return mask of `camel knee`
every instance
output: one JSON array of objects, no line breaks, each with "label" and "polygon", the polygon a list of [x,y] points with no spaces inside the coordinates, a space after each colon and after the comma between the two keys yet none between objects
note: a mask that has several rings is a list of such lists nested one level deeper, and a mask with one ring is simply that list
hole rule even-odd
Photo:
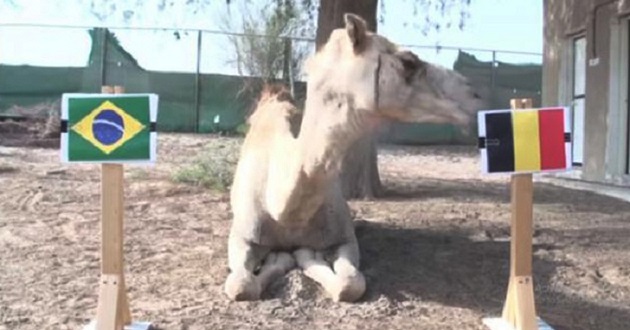
[{"label": "camel knee", "polygon": [[226,280],[224,290],[229,299],[234,301],[257,300],[260,298],[262,288],[257,278],[252,273],[233,273],[235,272],[229,274]]}]

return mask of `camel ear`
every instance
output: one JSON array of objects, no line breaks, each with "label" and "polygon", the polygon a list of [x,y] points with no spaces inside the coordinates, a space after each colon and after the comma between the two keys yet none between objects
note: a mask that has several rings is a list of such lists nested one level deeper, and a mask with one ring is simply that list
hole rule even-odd
[{"label": "camel ear", "polygon": [[354,48],[355,52],[361,52],[364,48],[367,37],[367,25],[366,21],[359,16],[351,13],[344,14],[345,28],[349,36]]}]

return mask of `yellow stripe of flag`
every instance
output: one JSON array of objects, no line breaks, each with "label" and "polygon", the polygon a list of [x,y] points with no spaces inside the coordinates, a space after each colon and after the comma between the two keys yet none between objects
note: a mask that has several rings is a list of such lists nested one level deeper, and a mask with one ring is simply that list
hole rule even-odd
[{"label": "yellow stripe of flag", "polygon": [[534,110],[517,110],[512,112],[513,125],[515,171],[535,171],[540,170],[541,166],[538,111]]}]

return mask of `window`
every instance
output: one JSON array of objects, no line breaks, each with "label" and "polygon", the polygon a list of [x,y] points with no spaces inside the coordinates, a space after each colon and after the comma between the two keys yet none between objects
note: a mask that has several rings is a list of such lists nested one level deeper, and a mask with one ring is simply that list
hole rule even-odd
[{"label": "window", "polygon": [[572,81],[573,86],[571,95],[572,113],[572,125],[573,145],[572,156],[574,165],[582,165],[583,159],[584,135],[585,102],[586,72],[586,37],[579,37],[573,40]]}]

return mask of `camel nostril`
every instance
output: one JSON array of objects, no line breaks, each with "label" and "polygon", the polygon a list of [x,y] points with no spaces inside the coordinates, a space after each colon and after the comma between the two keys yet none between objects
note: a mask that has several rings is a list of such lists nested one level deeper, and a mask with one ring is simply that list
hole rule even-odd
[{"label": "camel nostril", "polygon": [[474,91],[473,96],[475,99],[480,99],[481,98],[480,95],[475,92]]}]

